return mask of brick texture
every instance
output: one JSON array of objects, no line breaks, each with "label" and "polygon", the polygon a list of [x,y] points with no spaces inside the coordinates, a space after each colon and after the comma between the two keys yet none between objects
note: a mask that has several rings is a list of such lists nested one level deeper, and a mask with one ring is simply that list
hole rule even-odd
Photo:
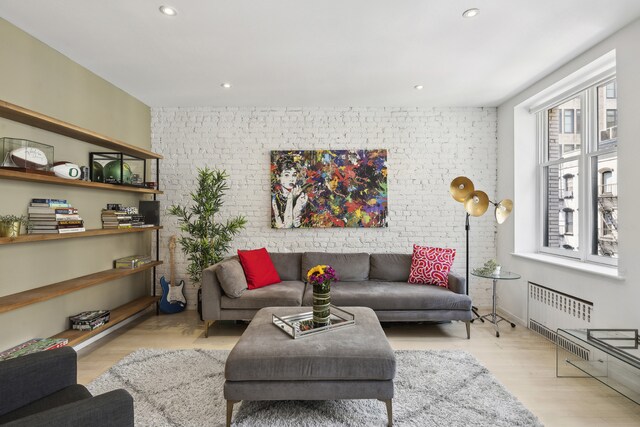
[{"label": "brick texture", "polygon": [[[270,251],[398,252],[411,253],[413,243],[456,248],[458,253],[452,270],[464,275],[465,263],[465,210],[448,193],[449,184],[454,177],[464,175],[472,179],[476,187],[495,199],[497,159],[497,113],[495,108],[236,108],[152,108],[152,149],[166,156],[161,162],[161,219],[164,229],[161,233],[161,259],[168,261],[167,243],[170,236],[178,233],[176,219],[165,212],[170,204],[190,204],[189,194],[196,186],[197,168],[205,167],[225,169],[230,176],[228,192],[220,219],[242,214],[249,220],[246,229],[234,240],[232,250],[265,247]],[[304,149],[369,149],[381,148],[388,149],[389,227],[384,229],[302,229],[280,230],[270,228],[269,154],[271,150]],[[496,255],[495,241],[496,226],[491,208],[483,217],[471,218],[470,247],[471,269]],[[476,306],[490,306],[491,291],[489,282],[472,277],[470,293]],[[186,273],[187,262],[182,252],[176,255],[176,276],[189,282]],[[197,288],[189,284],[186,291],[190,309],[195,307]],[[166,264],[159,269],[160,274],[168,274]]]}]

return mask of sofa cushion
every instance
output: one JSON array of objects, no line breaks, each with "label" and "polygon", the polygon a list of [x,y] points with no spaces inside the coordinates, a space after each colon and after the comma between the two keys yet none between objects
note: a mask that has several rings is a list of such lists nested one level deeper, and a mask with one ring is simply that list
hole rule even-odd
[{"label": "sofa cushion", "polygon": [[[363,306],[376,310],[471,310],[471,300],[469,296],[458,294],[446,288],[433,285],[419,285],[402,282],[372,281],[360,281],[356,282],[336,282],[331,284],[331,303],[339,307],[350,306]],[[302,305],[312,306],[312,289],[306,289]]]},{"label": "sofa cushion", "polygon": [[369,278],[373,280],[393,281],[402,282],[408,282],[412,259],[412,254],[396,254],[390,253],[388,254],[370,254],[370,269]]},{"label": "sofa cushion", "polygon": [[231,298],[236,298],[241,296],[245,290],[247,290],[248,286],[244,271],[237,257],[234,257],[219,264],[216,270],[216,275],[225,294]]},{"label": "sofa cushion", "polygon": [[456,251],[455,249],[442,248],[414,245],[411,268],[408,282],[415,284],[432,284],[444,287],[448,287],[448,276],[455,257]]},{"label": "sofa cushion", "polygon": [[368,253],[335,253],[313,252],[305,252],[302,257],[301,280],[306,281],[307,272],[313,267],[317,265],[330,265],[335,269],[340,281],[357,281],[368,280],[369,276],[369,271],[370,265]]},{"label": "sofa cushion", "polygon": [[281,281],[279,276],[272,262],[269,254],[265,248],[253,250],[238,250],[238,256],[247,280],[248,289],[254,289],[278,283]]},{"label": "sofa cushion", "polygon": [[282,281],[300,280],[301,274],[301,267],[302,253],[269,253],[270,256],[276,270]]},{"label": "sofa cushion", "polygon": [[247,291],[239,298],[231,298],[222,295],[220,304],[222,309],[257,309],[274,306],[300,306],[305,286],[303,282],[297,281],[284,281],[273,285]]}]

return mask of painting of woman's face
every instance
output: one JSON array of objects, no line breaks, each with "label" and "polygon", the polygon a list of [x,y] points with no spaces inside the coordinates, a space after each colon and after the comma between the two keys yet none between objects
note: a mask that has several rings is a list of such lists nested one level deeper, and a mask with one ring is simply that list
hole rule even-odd
[{"label": "painting of woman's face", "polygon": [[271,151],[270,180],[271,192],[271,219],[273,228],[357,227],[388,227],[387,178],[387,149],[374,149],[372,150],[287,150]]},{"label": "painting of woman's face", "polygon": [[296,169],[286,169],[281,172],[280,178],[280,183],[282,187],[290,191],[295,185],[297,180],[298,175]]}]

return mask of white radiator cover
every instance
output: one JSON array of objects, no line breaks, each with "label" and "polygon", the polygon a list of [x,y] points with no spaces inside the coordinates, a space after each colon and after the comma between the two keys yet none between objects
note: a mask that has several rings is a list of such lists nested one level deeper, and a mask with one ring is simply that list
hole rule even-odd
[{"label": "white radiator cover", "polygon": [[563,293],[541,285],[532,282],[528,282],[528,324],[530,329],[542,335],[551,341],[556,342],[556,332],[558,328],[565,329],[584,329],[591,328],[591,323],[594,311],[594,304],[581,298]]}]

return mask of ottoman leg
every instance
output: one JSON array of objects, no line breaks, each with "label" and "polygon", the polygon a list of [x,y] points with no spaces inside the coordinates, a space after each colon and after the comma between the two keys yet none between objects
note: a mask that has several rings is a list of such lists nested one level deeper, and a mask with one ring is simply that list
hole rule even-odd
[{"label": "ottoman leg", "polygon": [[388,420],[388,426],[391,427],[393,424],[393,419],[392,404],[392,400],[390,399],[386,400],[380,399],[379,400],[384,402],[386,405]]},{"label": "ottoman leg", "polygon": [[235,403],[239,402],[240,401],[228,400],[227,401],[227,406],[226,425],[228,427],[230,427],[233,411],[233,407]]}]

